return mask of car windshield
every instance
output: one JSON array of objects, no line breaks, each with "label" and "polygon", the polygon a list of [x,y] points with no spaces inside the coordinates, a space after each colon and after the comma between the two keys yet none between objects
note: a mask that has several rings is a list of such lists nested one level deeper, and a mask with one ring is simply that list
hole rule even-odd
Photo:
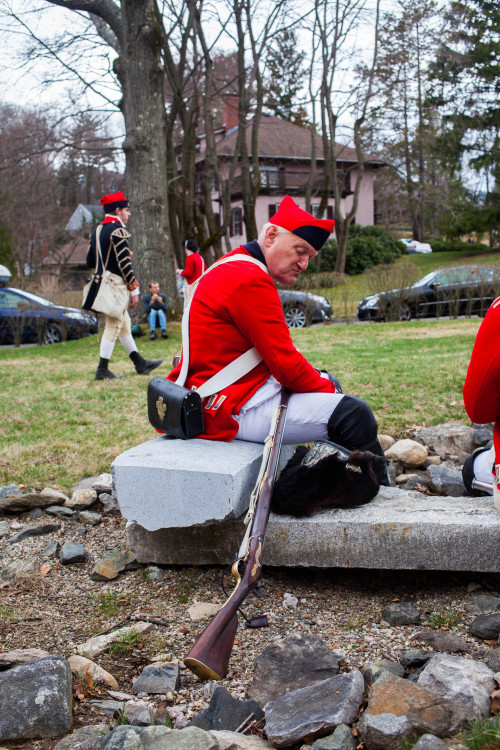
[{"label": "car windshield", "polygon": [[26,298],[31,301],[45,306],[54,306],[55,303],[53,303],[39,296],[26,291],[18,292],[18,293],[22,298]]},{"label": "car windshield", "polygon": [[417,281],[413,283],[412,287],[418,287],[426,285],[433,281],[435,279],[438,272],[434,271],[429,273],[425,276]]}]

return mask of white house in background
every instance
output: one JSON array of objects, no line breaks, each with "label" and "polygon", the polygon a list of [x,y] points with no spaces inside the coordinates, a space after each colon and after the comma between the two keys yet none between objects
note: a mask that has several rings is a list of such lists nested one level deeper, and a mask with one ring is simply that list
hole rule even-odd
[{"label": "white house in background", "polygon": [[[263,116],[259,130],[259,163],[261,178],[261,187],[256,201],[255,214],[257,228],[262,227],[276,211],[285,195],[291,195],[300,207],[305,208],[305,190],[311,167],[311,130],[273,116]],[[222,178],[228,175],[236,144],[238,126],[236,101],[229,98],[223,102],[224,126],[216,132],[219,167]],[[356,215],[356,222],[365,226],[375,224],[374,179],[375,171],[384,166],[384,162],[375,156],[364,153],[364,170]],[[352,196],[358,170],[358,160],[354,149],[337,143],[336,148],[338,178],[341,182],[341,199],[344,212],[348,212],[352,206]],[[234,248],[247,241],[243,219],[241,169],[237,169],[231,188],[231,215],[229,227],[231,247]],[[324,179],[324,162],[322,137],[314,133],[317,156],[317,172],[313,187],[312,213],[316,214],[319,207]],[[195,189],[202,208],[201,178],[205,159],[205,136],[200,134],[196,167]],[[222,194],[220,186],[213,184],[212,201],[214,213],[220,217],[222,210]],[[331,190],[324,218],[334,219],[334,196]],[[247,149],[251,155],[251,128],[247,127]]]},{"label": "white house in background", "polygon": [[85,226],[89,227],[99,222],[104,216],[103,208],[101,204],[79,204],[73,213],[65,227],[65,231],[79,231],[85,228]]}]

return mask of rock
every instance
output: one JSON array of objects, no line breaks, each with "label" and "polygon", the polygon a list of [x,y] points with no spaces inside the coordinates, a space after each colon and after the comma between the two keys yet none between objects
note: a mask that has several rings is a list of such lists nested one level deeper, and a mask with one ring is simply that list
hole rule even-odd
[{"label": "rock", "polygon": [[119,685],[115,677],[98,665],[85,657],[74,654],[68,658],[68,662],[72,673],[76,675],[84,682],[87,674],[89,675],[95,683],[101,683],[114,690],[118,690]]},{"label": "rock", "polygon": [[78,520],[89,525],[93,526],[97,526],[102,521],[102,517],[100,513],[89,511],[80,511],[78,514]]},{"label": "rock", "polygon": [[0,673],[0,741],[48,737],[69,732],[72,724],[72,677],[68,662],[62,656],[49,656],[21,664]]},{"label": "rock", "polygon": [[420,686],[391,674],[386,673],[375,682],[369,694],[368,706],[358,722],[358,730],[368,750],[385,750],[398,747],[403,739],[410,738],[429,732],[438,736],[447,736],[456,732],[463,720],[463,712],[455,707],[452,702],[434,694]]},{"label": "rock", "polygon": [[91,489],[77,489],[72,494],[71,498],[68,503],[70,507],[76,510],[85,510],[92,506],[97,499],[97,494],[95,490]]},{"label": "rock", "polygon": [[117,577],[119,573],[125,570],[138,567],[134,556],[125,543],[106,553],[102,559],[96,563],[90,575],[91,579],[96,581],[111,580]]},{"label": "rock", "polygon": [[0,497],[0,512],[25,512],[37,507],[44,508],[56,504],[59,498],[54,495],[44,494],[34,492],[30,492],[26,494],[17,493]]},{"label": "rock", "polygon": [[457,497],[462,497],[467,494],[462,480],[462,476],[461,472],[449,468],[443,465],[435,466],[432,465],[427,469],[431,479],[432,488],[441,495]]},{"label": "rock", "polygon": [[485,664],[462,657],[445,654],[436,654],[427,664],[418,679],[417,684],[443,697],[463,706],[469,719],[476,719],[490,715],[490,695],[496,687],[492,671]]},{"label": "rock", "polygon": [[383,451],[385,452],[386,451],[396,442],[394,438],[388,435],[380,434],[379,432],[378,437],[378,439]]},{"label": "rock", "polygon": [[386,458],[390,460],[395,461],[406,468],[415,468],[422,465],[428,455],[427,448],[414,440],[407,439],[403,439],[395,442],[385,453]]},{"label": "rock", "polygon": [[341,658],[331,651],[318,636],[312,634],[297,633],[284,637],[279,637],[274,639],[255,660],[254,676],[248,690],[248,695],[263,706],[269,701],[275,699],[291,690],[305,687],[334,676],[338,673]]},{"label": "rock", "polygon": [[105,738],[110,731],[106,724],[97,724],[81,727],[74,732],[61,740],[54,745],[53,750],[100,750]]},{"label": "rock", "polygon": [[133,682],[133,693],[164,694],[178,689],[179,681],[179,668],[177,663],[154,663],[156,664],[146,666],[139,677]]},{"label": "rock", "polygon": [[6,521],[0,521],[0,538],[7,537],[9,536],[10,530],[9,523]]},{"label": "rock", "polygon": [[59,543],[55,540],[51,540],[45,546],[41,553],[45,557],[59,557],[59,551],[60,547]]},{"label": "rock", "polygon": [[413,747],[413,750],[447,750],[448,746],[440,739],[434,735],[427,733],[421,736],[417,742]]},{"label": "rock", "polygon": [[269,742],[258,736],[254,736],[250,735],[246,736],[242,734],[228,731],[216,731],[214,730],[207,733],[209,737],[214,738],[217,743],[218,750],[272,750],[273,746]]},{"label": "rock", "polygon": [[45,488],[39,493],[43,496],[48,496],[56,500],[59,505],[63,506],[69,501],[69,497],[64,493],[55,489],[51,488]]},{"label": "rock", "polygon": [[113,643],[125,637],[133,632],[142,634],[148,631],[153,627],[151,623],[143,622],[139,621],[132,626],[127,626],[107,634],[91,638],[83,644],[77,645],[77,653],[82,656],[92,659],[104,652]]},{"label": "rock", "polygon": [[32,577],[40,574],[40,562],[35,558],[29,558],[24,560],[17,560],[11,563],[0,570],[0,580],[6,583],[12,583],[16,578],[20,578],[26,576]]},{"label": "rock", "polygon": [[26,649],[16,649],[9,652],[0,652],[0,669],[3,669],[35,659],[38,659],[50,656],[50,653],[44,650],[36,648],[30,648]]},{"label": "rock", "polygon": [[403,652],[398,662],[404,667],[410,669],[419,667],[425,664],[433,655],[433,653],[420,649],[410,649],[403,651]]},{"label": "rock", "polygon": [[45,509],[45,513],[49,515],[65,517],[69,518],[70,517],[75,515],[75,511],[69,507],[57,505],[51,505]]},{"label": "rock", "polygon": [[439,456],[437,456],[429,455],[422,465],[427,469],[427,468],[432,465],[440,465],[442,460]]},{"label": "rock", "polygon": [[120,508],[117,499],[111,495],[107,493],[102,493],[97,496],[102,506],[102,509],[105,514],[109,514],[120,513]]},{"label": "rock", "polygon": [[452,455],[457,455],[459,463],[463,463],[476,447],[474,440],[475,429],[459,423],[444,423],[433,427],[417,429],[414,435],[415,439],[437,454],[443,460]]},{"label": "rock", "polygon": [[206,618],[215,615],[221,607],[221,605],[216,603],[212,603],[200,602],[195,601],[188,610],[188,613],[191,619],[191,620],[195,622]]},{"label": "rock", "polygon": [[49,523],[44,525],[30,526],[25,527],[10,538],[9,543],[14,544],[28,537],[40,536],[51,533],[58,530],[60,528],[60,524]]},{"label": "rock", "polygon": [[467,601],[465,607],[466,611],[472,614],[481,614],[494,611],[500,609],[500,597],[491,594],[483,593],[472,597]]},{"label": "rock", "polygon": [[32,520],[39,519],[44,517],[44,512],[40,507],[39,509],[38,507],[33,509],[29,512],[28,517]]},{"label": "rock", "polygon": [[10,483],[9,485],[3,486],[0,487],[0,499],[8,495],[19,495],[26,494],[20,490],[18,485],[14,483]]},{"label": "rock", "polygon": [[62,565],[66,565],[85,562],[86,558],[86,552],[83,544],[67,541],[62,546],[60,557],[60,562]]},{"label": "rock", "polygon": [[141,727],[154,725],[155,722],[154,711],[153,707],[144,701],[128,701],[125,705],[123,710],[128,723],[133,726],[137,726]]},{"label": "rock", "polygon": [[386,659],[382,659],[371,663],[363,667],[360,671],[363,676],[366,688],[372,684],[385,672],[389,672],[399,677],[404,677],[405,673],[405,668],[400,664]]},{"label": "rock", "polygon": [[405,490],[415,490],[420,491],[424,488],[429,489],[432,483],[431,478],[428,472],[424,471],[417,471],[413,470],[405,485]]},{"label": "rock", "polygon": [[110,473],[103,473],[96,478],[92,478],[94,479],[90,487],[98,493],[107,493],[112,494],[113,484],[112,477]]},{"label": "rock", "polygon": [[421,620],[420,612],[409,602],[399,602],[397,603],[392,603],[383,608],[381,615],[383,619],[391,625],[399,625],[418,624]]},{"label": "rock", "polygon": [[500,672],[500,649],[491,649],[485,656],[483,661],[485,665],[495,673]]},{"label": "rock", "polygon": [[94,707],[99,711],[109,716],[116,718],[120,715],[124,708],[124,701],[112,700],[91,700],[90,703]]},{"label": "rock", "polygon": [[157,566],[151,565],[144,569],[144,574],[148,581],[158,582],[164,578],[165,572],[161,568]]},{"label": "rock", "polygon": [[255,700],[241,700],[234,698],[226,688],[218,686],[215,690],[210,701],[208,708],[193,719],[190,725],[206,730],[223,730],[234,731],[253,713],[252,720],[259,720],[264,717],[264,713],[258,704]]},{"label": "rock", "polygon": [[441,631],[425,630],[416,633],[412,638],[413,639],[431,646],[435,651],[451,653],[458,652],[470,653],[471,649],[465,640],[460,636],[450,633],[446,633]]},{"label": "rock", "polygon": [[493,440],[493,430],[492,426],[484,425],[475,430],[473,437],[474,443],[477,447],[485,446],[488,442]]},{"label": "rock", "polygon": [[476,617],[470,625],[468,630],[471,635],[478,637],[484,640],[498,640],[500,632],[500,611],[492,614],[483,614]]},{"label": "rock", "polygon": [[363,678],[359,670],[355,672],[337,675],[310,686],[294,690],[266,704],[265,708],[266,722],[266,732],[269,739],[276,747],[286,747],[306,738],[310,739],[327,734],[340,724],[351,724],[356,718],[363,700],[364,686]]},{"label": "rock", "polygon": [[145,727],[119,726],[107,735],[101,750],[218,750],[217,742],[210,734],[194,727],[181,730],[158,726]]},{"label": "rock", "polygon": [[351,727],[343,724],[336,727],[335,731],[331,735],[315,740],[311,746],[311,750],[355,750],[358,743],[352,732]]}]

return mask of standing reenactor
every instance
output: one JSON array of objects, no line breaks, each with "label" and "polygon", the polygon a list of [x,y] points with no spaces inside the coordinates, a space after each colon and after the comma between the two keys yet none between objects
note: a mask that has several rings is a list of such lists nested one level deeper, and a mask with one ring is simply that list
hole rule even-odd
[{"label": "standing reenactor", "polygon": [[[97,267],[102,277],[103,268],[98,267],[103,263],[105,269],[121,279],[130,293],[129,308],[135,308],[139,299],[139,287],[132,268],[132,253],[129,247],[130,233],[125,229],[130,215],[129,202],[122,191],[103,196],[100,200],[105,212],[105,218],[96,230],[92,232],[87,258],[87,266],[94,269]],[[147,374],[162,363],[162,359],[152,361],[144,359],[139,353],[131,332],[131,320],[127,308],[118,319],[105,314],[105,324],[100,347],[100,360],[95,376],[95,380],[114,379],[121,377],[112,373],[108,367],[117,337],[135,365],[136,373]],[[99,263],[96,242],[96,237],[101,250]],[[91,309],[93,300],[87,297],[86,305]]]}]

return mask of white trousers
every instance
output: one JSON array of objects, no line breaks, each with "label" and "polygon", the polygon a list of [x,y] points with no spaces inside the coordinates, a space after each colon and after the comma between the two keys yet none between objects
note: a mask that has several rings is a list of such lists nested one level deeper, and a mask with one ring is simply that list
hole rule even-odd
[{"label": "white trousers", "polygon": [[[292,393],[288,404],[283,442],[285,444],[305,443],[328,438],[327,425],[331,415],[342,399],[344,394],[315,392],[307,393]],[[268,435],[273,414],[280,404],[281,384],[271,375],[242,408],[239,415],[234,417],[239,423],[239,429],[235,439],[263,443]]]}]

